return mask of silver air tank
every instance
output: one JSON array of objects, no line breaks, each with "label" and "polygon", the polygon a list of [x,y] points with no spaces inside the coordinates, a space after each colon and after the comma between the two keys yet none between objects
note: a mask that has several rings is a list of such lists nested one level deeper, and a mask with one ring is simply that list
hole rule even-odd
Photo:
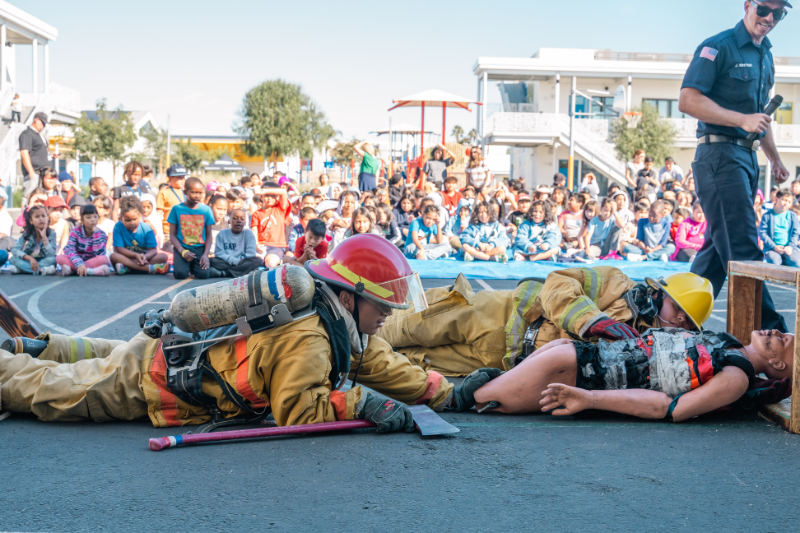
[{"label": "silver air tank", "polygon": [[[171,323],[184,332],[195,333],[222,326],[233,324],[238,318],[246,316],[246,309],[249,304],[248,287],[248,275],[183,291],[177,294],[169,308],[163,315],[163,321]],[[290,313],[306,308],[312,301],[315,288],[313,279],[303,267],[292,265],[282,265],[272,270],[259,272],[262,298],[271,307],[280,303],[284,303]]]}]

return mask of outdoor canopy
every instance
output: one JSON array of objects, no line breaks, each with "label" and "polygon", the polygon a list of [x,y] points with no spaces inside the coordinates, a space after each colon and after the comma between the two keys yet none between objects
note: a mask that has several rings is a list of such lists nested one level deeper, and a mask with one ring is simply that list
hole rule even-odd
[{"label": "outdoor canopy", "polygon": [[[482,105],[482,103],[457,95],[438,90],[428,90],[399,99],[393,100],[394,106],[389,109],[389,111],[401,107],[422,107],[422,125],[421,129],[424,133],[424,125],[425,107],[436,107],[441,106],[443,115],[442,134],[442,143],[445,143],[445,134],[446,112],[447,107],[464,109],[471,112],[468,106],[472,104]],[[424,153],[424,135],[422,135],[421,153]]]},{"label": "outdoor canopy", "polygon": [[223,172],[241,172],[245,171],[245,168],[226,154],[223,154],[214,162],[204,167],[204,170],[208,172],[212,171]]}]

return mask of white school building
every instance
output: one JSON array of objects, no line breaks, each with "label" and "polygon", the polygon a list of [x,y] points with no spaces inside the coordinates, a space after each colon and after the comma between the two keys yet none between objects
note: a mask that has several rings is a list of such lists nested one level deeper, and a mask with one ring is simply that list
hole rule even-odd
[{"label": "white school building", "polygon": [[[515,178],[522,176],[530,186],[552,183],[552,177],[559,170],[566,175],[570,140],[570,97],[573,85],[580,94],[576,94],[575,147],[575,181],[591,170],[598,175],[601,186],[611,180],[625,184],[624,162],[617,158],[613,144],[609,142],[609,125],[620,116],[614,109],[615,94],[619,93],[616,109],[622,111],[648,103],[654,105],[662,116],[671,122],[678,132],[672,156],[685,172],[691,167],[696,145],[696,120],[683,115],[677,108],[682,81],[693,54],[663,54],[614,52],[607,50],[542,48],[530,58],[480,57],[473,68],[477,81],[477,99],[484,104],[478,113],[477,124],[480,137],[487,147],[509,147],[510,173]],[[784,102],[774,118],[773,134],[783,162],[793,178],[800,175],[800,113],[794,115],[794,103],[800,100],[800,58],[775,56],[776,80],[774,92],[783,96]],[[758,156],[761,167],[760,187],[767,191],[770,185],[766,159],[760,150]],[[490,101],[487,96],[496,93],[489,84],[497,84],[501,101]],[[656,161],[657,169],[664,163]]]}]

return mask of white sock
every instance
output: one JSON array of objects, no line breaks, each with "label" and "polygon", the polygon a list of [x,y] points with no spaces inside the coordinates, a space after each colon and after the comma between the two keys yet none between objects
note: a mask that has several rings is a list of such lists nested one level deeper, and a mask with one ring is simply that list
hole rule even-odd
[{"label": "white sock", "polygon": [[95,275],[94,268],[87,268],[87,275],[92,276],[94,276]]}]

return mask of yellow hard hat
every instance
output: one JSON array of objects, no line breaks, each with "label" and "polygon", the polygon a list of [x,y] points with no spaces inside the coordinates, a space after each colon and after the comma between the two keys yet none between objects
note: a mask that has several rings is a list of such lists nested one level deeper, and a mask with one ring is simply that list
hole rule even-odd
[{"label": "yellow hard hat", "polygon": [[677,273],[658,280],[646,278],[648,285],[655,289],[660,289],[673,299],[680,309],[684,311],[697,328],[701,329],[704,322],[710,317],[713,310],[714,300],[713,288],[709,280],[692,273]]}]

